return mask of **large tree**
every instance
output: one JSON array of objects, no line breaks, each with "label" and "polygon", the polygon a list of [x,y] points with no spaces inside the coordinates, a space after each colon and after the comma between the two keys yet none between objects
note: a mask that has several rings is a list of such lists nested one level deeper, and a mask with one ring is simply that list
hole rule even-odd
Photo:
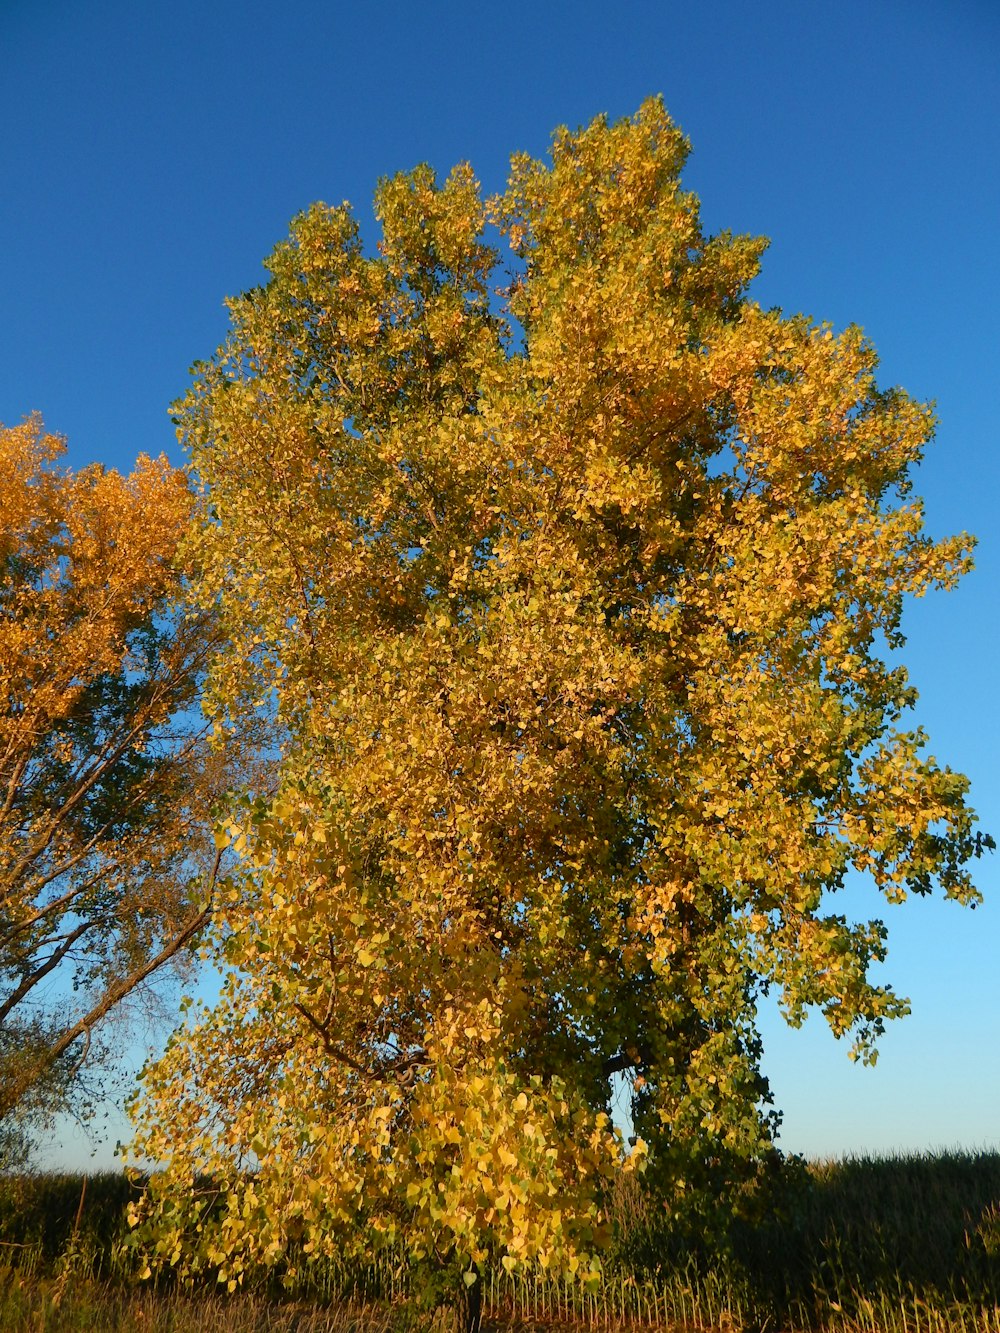
[{"label": "large tree", "polygon": [[209,748],[197,697],[213,639],[208,616],[179,607],[184,572],[178,549],[191,519],[191,493],[184,475],[160,460],[141,459],[129,477],[94,465],[73,474],[58,467],[63,444],[34,418],[0,433],[0,1074],[0,1129],[8,1142],[27,1124],[71,1101],[101,1026],[163,966],[183,954],[207,919],[218,855],[212,836],[212,807],[224,784],[225,757]]},{"label": "large tree", "polygon": [[[673,1198],[713,1164],[755,1160],[773,1136],[754,1011],[762,989],[775,986],[791,1023],[815,1006],[862,1057],[905,1002],[869,975],[886,951],[883,925],[838,914],[836,892],[854,871],[891,903],[936,886],[961,903],[977,898],[964,865],[976,849],[964,778],[936,764],[905,717],[916,695],[886,649],[898,649],[904,597],[953,583],[969,565],[969,539],[929,540],[908,478],[933,430],[929,409],[875,382],[876,355],[857,327],[841,332],[756,306],[746,295],[765,245],[756,238],[702,233],[696,198],[679,183],[688,144],[656,100],[627,121],[556,134],[548,164],[516,156],[507,193],[486,203],[468,166],[439,183],[427,166],[383,182],[376,196],[380,253],[367,257],[348,208],[312,207],[268,260],[268,284],[231,302],[232,334],[177,409],[203,493],[206,595],[221,602],[232,647],[216,665],[213,700],[219,724],[237,727],[254,706],[275,710],[291,736],[276,798],[248,808],[229,830],[246,863],[220,917],[219,943],[231,973],[218,1006],[197,1012],[147,1077],[136,1150],[167,1165],[146,1201],[160,1257],[237,1281],[244,1266],[402,1235],[414,1252],[471,1268],[488,1254],[578,1269],[600,1239],[600,1180],[628,1159],[609,1123],[609,1079],[626,1074],[651,1176]],[[211,1210],[190,1189],[197,1176],[226,1188]],[[506,269],[486,238],[491,226],[510,247]]]}]

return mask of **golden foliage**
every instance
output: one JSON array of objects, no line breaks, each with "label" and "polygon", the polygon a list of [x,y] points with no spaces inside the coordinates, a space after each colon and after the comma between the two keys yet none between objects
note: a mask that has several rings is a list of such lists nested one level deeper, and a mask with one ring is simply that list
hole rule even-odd
[{"label": "golden foliage", "polygon": [[[969,539],[928,540],[907,479],[932,431],[928,409],[874,383],[876,356],[857,328],[841,333],[756,307],[745,294],[765,246],[756,238],[703,235],[696,199],[679,184],[687,143],[655,100],[629,121],[556,134],[549,164],[515,157],[507,194],[485,203],[467,166],[439,185],[426,166],[380,185],[380,255],[366,258],[348,208],[312,207],[268,260],[269,284],[230,303],[232,335],[178,409],[205,500],[200,556],[234,644],[214,665],[216,724],[237,727],[253,707],[274,708],[290,734],[277,798],[249,807],[228,831],[247,868],[225,904],[220,946],[232,971],[220,1006],[197,1014],[148,1076],[136,1150],[167,1165],[139,1213],[154,1218],[158,1258],[237,1281],[248,1258],[278,1261],[381,1234],[468,1269],[496,1245],[504,1260],[592,1270],[602,1181],[628,1158],[607,1123],[610,1074],[632,1074],[634,1122],[674,1194],[703,1180],[709,1161],[753,1160],[770,1139],[754,999],[775,984],[793,1022],[815,1005],[862,1053],[903,1002],[868,976],[885,949],[881,923],[849,924],[829,903],[850,867],[867,872],[891,901],[939,882],[952,898],[975,900],[964,865],[973,849],[963,779],[937,766],[902,720],[914,693],[878,653],[897,643],[903,597],[953,583],[969,565]],[[499,254],[484,239],[494,225],[512,252],[498,306]],[[212,1210],[189,1194],[196,1176],[223,1192]]]},{"label": "golden foliage", "polygon": [[205,919],[203,892],[192,885],[211,829],[208,812],[214,786],[200,728],[178,717],[195,702],[207,644],[204,618],[171,611],[182,585],[178,549],[192,514],[187,480],[164,460],[142,457],[128,477],[94,465],[73,475],[56,467],[64,446],[32,417],[16,428],[0,428],[0,942],[0,1119],[59,1105],[101,1019],[187,942]]}]

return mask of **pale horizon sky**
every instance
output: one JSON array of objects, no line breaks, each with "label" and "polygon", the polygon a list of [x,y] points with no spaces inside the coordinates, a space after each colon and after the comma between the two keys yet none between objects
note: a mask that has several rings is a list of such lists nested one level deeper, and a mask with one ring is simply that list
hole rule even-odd
[{"label": "pale horizon sky", "polygon": [[[704,226],[770,236],[755,299],[834,324],[860,323],[881,353],[881,382],[937,402],[939,433],[915,479],[933,536],[965,529],[978,535],[977,569],[953,595],[932,595],[909,608],[905,660],[921,698],[915,714],[939,760],[969,775],[984,830],[1000,835],[999,725],[996,698],[1000,383],[997,314],[1000,291],[1000,7],[992,0],[845,0],[835,5],[646,2],[509,4],[297,3],[92,0],[0,0],[0,157],[6,198],[0,213],[0,420],[10,426],[35,409],[69,441],[69,462],[131,467],[138,452],[178,454],[167,406],[186,389],[188,365],[211,355],[227,328],[222,300],[264,280],[261,262],[298,212],[316,200],[351,200],[371,242],[371,196],[378,177],[428,160],[442,172],[468,159],[488,191],[501,188],[512,151],[543,155],[555,126],[630,114],[657,92],[694,145],[684,182],[701,196]],[[913,1014],[888,1030],[875,1068],[854,1067],[815,1015],[799,1033],[765,1013],[765,1068],[785,1118],[781,1147],[813,1156],[1000,1145],[1000,859],[977,863],[985,904],[973,913],[937,899],[892,908],[851,891],[849,909],[886,917],[891,932],[886,977],[912,1001]],[[88,1169],[106,1163],[123,1126],[113,1120],[94,1157],[72,1126],[60,1125],[48,1161]]]}]

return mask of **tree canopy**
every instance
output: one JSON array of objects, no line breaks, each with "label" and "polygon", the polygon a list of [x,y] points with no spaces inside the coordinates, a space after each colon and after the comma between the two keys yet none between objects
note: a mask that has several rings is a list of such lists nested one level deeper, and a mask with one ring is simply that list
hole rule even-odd
[{"label": "tree canopy", "polygon": [[0,1077],[0,1130],[11,1141],[26,1124],[70,1102],[95,1034],[105,1018],[187,945],[205,921],[216,853],[212,837],[212,805],[225,786],[222,758],[209,751],[197,699],[212,638],[205,615],[178,609],[183,570],[178,548],[190,522],[192,496],[185,476],[162,459],[141,458],[128,478],[96,465],[74,474],[57,467],[64,446],[33,417],[16,428],[0,428]]},{"label": "tree canopy", "polygon": [[[746,294],[766,246],[760,238],[703,233],[697,199],[680,184],[688,143],[655,99],[628,120],[555,133],[549,162],[515,156],[507,192],[486,202],[467,165],[440,182],[426,165],[379,185],[380,248],[368,256],[349,207],[311,207],[267,260],[268,284],[230,302],[231,334],[176,409],[201,488],[204,595],[220,605],[231,647],[215,661],[210,692],[217,726],[237,728],[256,709],[280,720],[287,736],[275,797],[249,804],[227,832],[244,863],[222,906],[216,941],[230,973],[218,1005],[196,1011],[146,1078],[136,1151],[166,1164],[142,1206],[160,1259],[237,1280],[248,1261],[282,1263],[383,1237],[469,1271],[488,1256],[591,1272],[602,1236],[600,1194],[606,1177],[642,1161],[668,1201],[698,1186],[710,1164],[752,1162],[768,1149],[776,1123],[761,1072],[756,1000],[774,987],[792,1024],[815,1007],[862,1058],[905,1002],[871,974],[886,952],[883,924],[838,914],[836,892],[857,871],[890,903],[935,887],[964,904],[977,900],[966,866],[976,847],[964,778],[937,764],[906,717],[916,697],[895,658],[905,596],[952,585],[971,563],[969,538],[929,539],[909,479],[934,428],[930,409],[875,382],[876,355],[863,335],[760,309]],[[628,1154],[609,1118],[611,1075],[627,1075],[637,1147]],[[226,1188],[210,1212],[191,1189],[196,1177]]]}]

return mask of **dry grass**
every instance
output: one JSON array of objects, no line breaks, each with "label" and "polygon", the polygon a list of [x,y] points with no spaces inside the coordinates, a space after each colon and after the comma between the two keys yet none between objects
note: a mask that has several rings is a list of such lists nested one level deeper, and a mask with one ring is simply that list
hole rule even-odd
[{"label": "dry grass", "polygon": [[399,1333],[407,1326],[397,1309],[344,1305],[326,1309],[311,1302],[279,1303],[257,1294],[242,1294],[231,1297],[211,1294],[192,1295],[80,1278],[60,1290],[56,1281],[0,1271],[0,1327],[6,1333]]},{"label": "dry grass", "polygon": [[[822,1333],[1000,1333],[1000,1153],[850,1160],[783,1171],[760,1192],[733,1203],[724,1231],[710,1234],[700,1225],[666,1224],[648,1198],[632,1184],[611,1203],[619,1234],[600,1289],[594,1293],[536,1272],[512,1279],[499,1270],[484,1277],[484,1327],[511,1330],[642,1327],[755,1333],[812,1330]],[[192,1294],[134,1283],[135,1255],[126,1243],[125,1208],[130,1188],[121,1176],[108,1175],[83,1183],[79,1177],[0,1178],[0,1331],[7,1332],[146,1330],[168,1333],[294,1333],[453,1333],[457,1318],[452,1310],[422,1311],[407,1295],[406,1259],[398,1255],[352,1269],[333,1263],[312,1266],[288,1297],[263,1273],[255,1290],[227,1297],[212,1290]]]}]

